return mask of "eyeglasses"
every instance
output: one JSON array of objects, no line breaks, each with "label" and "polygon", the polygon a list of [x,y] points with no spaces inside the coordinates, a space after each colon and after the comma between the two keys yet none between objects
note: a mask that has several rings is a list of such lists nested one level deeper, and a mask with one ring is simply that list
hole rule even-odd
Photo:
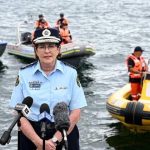
[{"label": "eyeglasses", "polygon": [[50,50],[51,50],[57,47],[57,45],[55,44],[38,44],[37,48],[40,50],[44,50],[43,51],[47,49]]}]

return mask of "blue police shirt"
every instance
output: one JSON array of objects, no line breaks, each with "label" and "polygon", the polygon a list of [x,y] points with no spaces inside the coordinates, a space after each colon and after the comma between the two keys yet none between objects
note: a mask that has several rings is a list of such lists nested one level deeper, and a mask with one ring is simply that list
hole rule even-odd
[{"label": "blue police shirt", "polygon": [[52,120],[50,121],[54,121],[53,116],[53,109],[55,105],[59,102],[64,102],[68,105],[69,111],[81,108],[87,105],[83,90],[81,86],[79,81],[77,79],[77,74],[76,70],[69,66],[58,60],[57,60],[55,68],[52,72],[48,75],[45,74],[40,67],[40,63],[38,62],[31,64],[28,66],[22,69],[20,69],[19,74],[19,78],[18,83],[15,87],[12,94],[10,103],[10,107],[14,108],[15,107],[17,103],[22,103],[23,99],[29,96],[33,98],[33,103],[30,109],[31,109],[32,112],[28,119],[34,121],[39,121],[40,109],[39,111],[40,107],[43,103],[49,104],[48,105],[50,109],[50,115],[52,116]]}]

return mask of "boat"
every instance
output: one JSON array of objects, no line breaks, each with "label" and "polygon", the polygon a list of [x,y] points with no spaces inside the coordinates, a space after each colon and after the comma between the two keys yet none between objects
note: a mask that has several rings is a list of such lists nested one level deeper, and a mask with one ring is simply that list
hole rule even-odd
[{"label": "boat", "polygon": [[2,56],[6,48],[7,42],[3,41],[0,40],[0,58]]},{"label": "boat", "polygon": [[143,82],[142,90],[140,99],[137,101],[132,101],[131,98],[131,90],[130,83],[127,84],[123,87],[111,95],[108,99],[106,103],[106,107],[108,111],[112,116],[112,117],[117,119],[128,128],[132,131],[137,132],[150,132],[150,72],[145,72]]},{"label": "boat", "polygon": [[[31,33],[33,30],[28,31],[22,30],[26,28],[29,30],[30,29],[26,27],[27,23],[22,23],[24,24],[19,24],[17,30],[17,42],[15,43],[8,43],[7,46],[7,50],[9,54],[15,55],[21,57],[23,57],[27,59],[34,60],[35,58],[34,49],[31,43]],[[61,56],[58,58],[61,60],[65,60],[67,59],[80,57],[91,56],[95,54],[95,52],[93,48],[90,44],[81,44],[73,42],[72,43],[68,43],[63,45],[61,45]],[[32,26],[33,28],[33,25]]]},{"label": "boat", "polygon": [[[81,45],[73,43],[69,43],[67,44],[61,45],[61,55],[59,59],[62,59],[76,57],[81,57],[94,55],[95,53],[92,47],[88,45],[84,46],[86,45]],[[11,43],[7,44],[7,50],[9,54],[11,54],[23,57],[29,59],[35,59],[34,48],[32,47],[33,46],[28,44],[28,45],[20,43],[15,44]]]}]

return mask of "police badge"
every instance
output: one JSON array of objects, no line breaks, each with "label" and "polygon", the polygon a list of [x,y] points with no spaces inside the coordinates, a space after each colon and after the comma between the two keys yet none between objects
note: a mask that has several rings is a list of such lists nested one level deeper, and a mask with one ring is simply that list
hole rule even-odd
[{"label": "police badge", "polygon": [[16,81],[15,86],[18,86],[19,82],[19,76],[18,74]]},{"label": "police badge", "polygon": [[77,80],[77,85],[80,87],[81,86],[79,78],[77,76],[76,82]]}]

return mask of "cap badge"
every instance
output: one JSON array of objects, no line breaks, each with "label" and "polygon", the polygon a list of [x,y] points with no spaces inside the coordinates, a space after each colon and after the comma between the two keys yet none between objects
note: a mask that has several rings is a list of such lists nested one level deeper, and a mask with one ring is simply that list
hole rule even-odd
[{"label": "cap badge", "polygon": [[50,30],[46,29],[42,32],[43,37],[44,36],[50,36],[51,34]]}]

